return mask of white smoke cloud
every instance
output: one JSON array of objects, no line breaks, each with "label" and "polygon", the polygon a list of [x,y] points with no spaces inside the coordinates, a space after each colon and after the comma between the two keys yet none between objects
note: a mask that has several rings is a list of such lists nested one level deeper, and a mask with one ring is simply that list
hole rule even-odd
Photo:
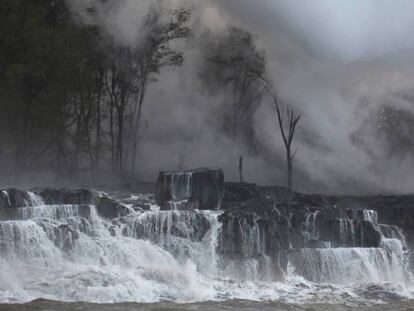
[{"label": "white smoke cloud", "polygon": [[414,45],[414,38],[411,33],[414,28],[414,19],[412,15],[414,8],[414,3],[409,0],[390,1],[386,0],[367,0],[363,1],[355,0],[340,1],[322,0],[309,1],[305,0],[263,0],[259,1],[239,0],[225,0],[216,2],[225,7],[244,21],[271,31],[275,28],[281,28],[291,34],[295,39],[299,41],[310,51],[328,57],[350,61],[376,56],[380,56],[397,52],[403,49],[412,49]]},{"label": "white smoke cloud", "polygon": [[[414,90],[414,38],[411,34],[414,27],[414,17],[410,14],[414,7],[413,1],[340,1],[319,0],[311,1],[265,0],[258,2],[243,0],[215,1],[230,15],[233,21],[248,28],[259,35],[267,52],[270,73],[276,86],[280,99],[295,107],[303,116],[297,142],[300,147],[296,165],[299,170],[307,173],[310,178],[303,181],[299,178],[296,182],[300,188],[313,191],[323,189],[336,192],[377,192],[381,191],[412,192],[414,188],[414,177],[405,171],[414,171],[413,154],[401,154],[393,158],[387,156],[387,142],[379,139],[374,124],[367,125],[368,119],[372,121],[381,105],[390,104],[410,112],[414,107],[413,102],[402,102],[392,94]],[[262,108],[256,118],[256,123],[261,132],[263,143],[270,145],[275,152],[282,154],[283,148],[269,105]],[[355,142],[356,138],[362,140],[363,144]],[[362,127],[370,129],[361,132]]]},{"label": "white smoke cloud", "polygon": [[[381,191],[412,192],[414,188],[414,177],[406,172],[414,171],[414,159],[412,154],[405,154],[390,159],[386,154],[386,143],[376,137],[375,124],[366,124],[385,102],[413,111],[413,103],[399,100],[391,94],[414,90],[414,53],[414,36],[410,35],[414,27],[414,2],[409,0],[389,1],[385,0],[347,1],[313,0],[256,0],[176,0],[162,2],[172,7],[185,5],[193,10],[192,24],[196,36],[207,29],[220,33],[228,24],[235,24],[246,28],[256,34],[258,43],[267,53],[269,75],[274,83],[280,100],[290,104],[303,115],[296,142],[300,149],[297,157],[295,182],[299,190],[311,191],[364,193]],[[215,121],[218,106],[223,100],[202,93],[197,73],[201,52],[197,46],[190,44],[185,53],[186,60],[182,68],[163,72],[158,83],[151,85],[144,109],[144,118],[149,124],[142,137],[140,158],[142,174],[153,180],[158,170],[176,168],[184,155],[185,166],[223,166],[228,179],[237,179],[237,156],[246,151],[242,145],[229,149],[230,142],[217,133]],[[246,159],[246,178],[262,184],[283,183],[285,178],[283,157],[284,151],[270,102],[265,102],[254,118],[260,140],[273,154],[274,162],[265,156]],[[145,14],[149,5],[156,2],[149,0],[122,0],[114,8],[100,7],[99,23],[103,25],[109,34],[126,42],[132,42],[139,37],[137,24]],[[84,1],[71,0],[76,8]]]}]

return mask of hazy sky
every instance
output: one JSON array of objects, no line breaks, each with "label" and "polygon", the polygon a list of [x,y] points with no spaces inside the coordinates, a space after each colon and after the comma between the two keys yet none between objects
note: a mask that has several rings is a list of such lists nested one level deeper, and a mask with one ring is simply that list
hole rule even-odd
[{"label": "hazy sky", "polygon": [[[255,34],[257,45],[266,51],[269,75],[273,81],[280,100],[289,104],[303,114],[296,143],[300,147],[297,158],[295,183],[300,190],[332,192],[414,192],[414,147],[395,145],[401,135],[414,136],[408,124],[395,125],[392,140],[382,132],[378,120],[381,109],[384,105],[401,111],[405,114],[414,114],[414,103],[402,98],[401,94],[414,94],[414,1],[406,0],[311,0],[165,0],[164,6],[189,6],[193,11],[194,41],[185,48],[186,63],[178,70],[164,72],[158,83],[151,85],[144,111],[144,117],[148,124],[141,143],[142,174],[152,179],[158,170],[174,168],[182,160],[189,166],[223,166],[228,179],[235,179],[237,175],[237,156],[246,150],[242,145],[229,150],[230,141],[214,132],[216,107],[224,102],[222,98],[213,97],[200,91],[200,82],[197,76],[203,52],[197,44],[197,36],[205,31],[222,32],[229,24],[243,27]],[[246,178],[262,184],[283,183],[285,179],[283,149],[270,102],[265,102],[254,118],[259,139],[273,155],[274,162],[262,156],[246,158]],[[139,36],[137,25],[149,6],[156,2],[151,0],[122,0],[101,7],[98,22],[116,39],[127,44],[135,42]],[[71,0],[78,10],[87,1]],[[400,144],[413,144],[413,139],[404,139]]]},{"label": "hazy sky", "polygon": [[242,0],[220,0],[215,3],[225,6],[229,14],[238,16],[238,17],[270,32],[275,28],[283,29],[302,44],[310,52],[324,57],[351,62],[373,57],[378,57],[414,47],[414,38],[411,33],[414,26],[413,12],[414,8],[414,2],[409,0],[349,0],[343,1],[321,0],[262,0],[258,1]]}]

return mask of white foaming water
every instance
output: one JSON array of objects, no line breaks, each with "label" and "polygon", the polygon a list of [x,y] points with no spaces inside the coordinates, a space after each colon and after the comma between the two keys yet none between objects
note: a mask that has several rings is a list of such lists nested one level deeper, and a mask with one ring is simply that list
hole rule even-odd
[{"label": "white foaming water", "polygon": [[29,201],[27,205],[30,206],[38,206],[45,205],[44,201],[42,197],[34,193],[35,192],[28,191],[27,193],[29,197]]},{"label": "white foaming water", "polygon": [[[90,207],[90,217],[86,220],[70,212],[68,222],[81,229],[85,221],[89,224],[89,230],[77,231],[75,237],[72,231],[65,231],[66,225],[58,221],[44,220],[5,221],[0,223],[0,240],[2,263],[2,268],[15,272],[15,275],[0,273],[2,288],[0,296],[1,301],[26,301],[40,297],[68,301],[75,301],[79,300],[99,302],[109,302],[132,301],[151,302],[163,299],[176,299],[180,301],[209,299],[214,298],[211,286],[203,276],[198,272],[195,264],[189,260],[182,262],[177,261],[172,254],[151,242],[121,235],[120,230],[114,234],[111,230],[113,225],[98,216],[94,207]],[[72,244],[61,241],[67,239],[71,235]],[[61,226],[62,232],[56,232]]]},{"label": "white foaming water", "polygon": [[171,201],[167,202],[168,208],[170,210],[184,210],[188,209],[189,205],[189,201],[187,200],[183,200],[179,201]]},{"label": "white foaming water", "polygon": [[387,239],[396,239],[401,241],[403,247],[406,248],[407,248],[407,244],[405,236],[403,232],[399,227],[390,225],[386,225],[380,224],[379,227],[379,229],[383,237]]},{"label": "white foaming water", "polygon": [[347,276],[347,284],[360,281],[391,282],[406,284],[410,281],[404,276],[405,258],[400,241],[393,239],[383,239],[383,247],[376,249],[347,249],[303,250],[292,256],[290,264],[295,272],[289,274],[286,282],[275,282],[265,277],[272,272],[260,268],[263,260],[265,267],[272,267],[271,257],[266,256],[265,238],[256,222],[251,226],[239,226],[245,229],[242,236],[246,253],[258,253],[261,257],[227,261],[217,252],[218,241],[222,227],[218,220],[219,212],[205,211],[161,211],[154,205],[148,212],[136,212],[132,208],[127,216],[110,221],[101,217],[94,206],[61,205],[46,206],[40,201],[31,200],[37,204],[19,210],[21,220],[9,221],[0,221],[0,302],[24,302],[39,298],[68,301],[113,302],[154,302],[164,300],[184,302],[226,299],[249,299],[253,300],[280,299],[289,302],[327,301],[336,302],[344,296],[350,296],[357,300],[366,298],[357,296],[352,286],[334,285],[326,286],[310,282],[294,274],[299,274],[310,280],[340,283]]},{"label": "white foaming water", "polygon": [[[87,208],[86,206],[72,205],[36,205],[31,207],[19,208],[17,210],[20,215],[22,220],[34,219],[39,218],[45,218],[59,220],[63,220],[72,217],[81,215],[81,210]],[[90,211],[84,211],[87,213]]]},{"label": "white foaming water", "polygon": [[376,224],[378,221],[378,215],[376,211],[372,210],[363,210],[363,220],[369,221]]},{"label": "white foaming water", "polygon": [[291,253],[290,261],[296,273],[305,277],[309,280],[320,283],[330,283],[349,284],[371,282],[395,282],[403,284],[408,284],[411,280],[409,273],[409,269],[404,259],[405,257],[401,241],[394,239],[383,239],[382,248],[339,248],[317,249],[302,249]]}]

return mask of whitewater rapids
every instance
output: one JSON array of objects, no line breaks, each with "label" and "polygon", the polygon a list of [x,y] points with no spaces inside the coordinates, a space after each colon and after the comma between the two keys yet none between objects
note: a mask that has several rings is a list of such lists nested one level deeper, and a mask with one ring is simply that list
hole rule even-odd
[{"label": "whitewater rapids", "polygon": [[[20,220],[0,221],[0,303],[25,303],[39,298],[64,302],[117,303],[131,302],[140,303],[155,303],[165,301],[188,303],[241,299],[255,301],[276,301],[299,304],[318,303],[382,303],[397,299],[410,299],[414,297],[412,281],[402,243],[397,239],[383,239],[382,248],[371,248],[303,249],[292,253],[289,259],[287,276],[285,282],[276,282],[263,277],[256,259],[244,259],[243,262],[227,260],[217,252],[220,236],[221,224],[218,220],[219,211],[162,211],[156,206],[145,212],[129,208],[129,213],[120,219],[110,220],[100,217],[94,205],[45,205],[40,198],[33,194],[28,206],[19,209]],[[197,235],[197,227],[203,219],[208,221],[208,229],[202,237]],[[252,231],[250,244],[261,243]],[[179,235],[171,230],[180,230]]]}]

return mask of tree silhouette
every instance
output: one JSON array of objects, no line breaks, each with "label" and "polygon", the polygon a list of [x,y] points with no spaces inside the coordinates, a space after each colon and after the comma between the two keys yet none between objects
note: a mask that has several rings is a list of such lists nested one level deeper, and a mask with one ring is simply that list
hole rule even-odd
[{"label": "tree silhouette", "polygon": [[301,118],[301,115],[297,113],[292,109],[286,105],[282,105],[278,103],[277,97],[273,94],[273,99],[277,115],[279,128],[280,128],[282,138],[286,149],[287,169],[288,188],[291,192],[293,189],[293,182],[292,178],[293,170],[293,165],[294,159],[299,148],[296,148],[292,153],[292,143],[294,139],[294,135],[298,124]]}]

